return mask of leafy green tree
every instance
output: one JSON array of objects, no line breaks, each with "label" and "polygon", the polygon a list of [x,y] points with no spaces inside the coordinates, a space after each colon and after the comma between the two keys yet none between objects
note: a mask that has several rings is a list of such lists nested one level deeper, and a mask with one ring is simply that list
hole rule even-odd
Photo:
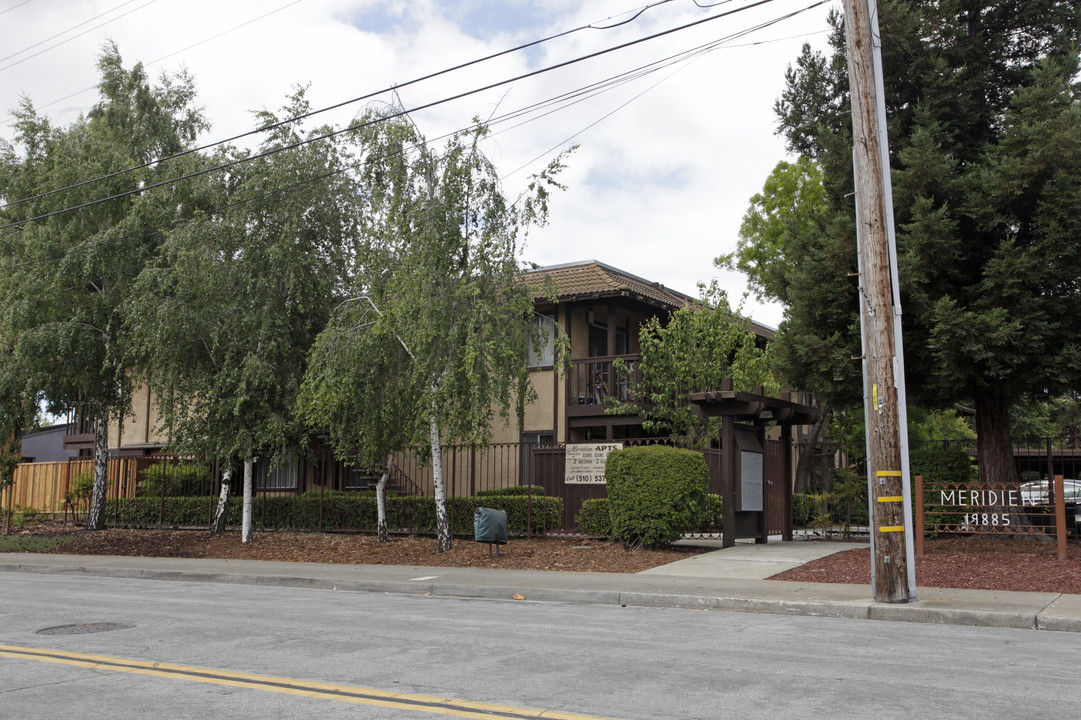
[{"label": "leafy green tree", "polygon": [[1077,391],[1069,391],[1060,396],[1044,400],[1018,404],[1011,408],[1010,420],[1015,441],[1031,447],[1041,447],[1050,439],[1069,448],[1077,448],[1081,439],[1081,397]]},{"label": "leafy green tree", "polygon": [[955,410],[925,410],[918,408],[909,414],[908,421],[908,435],[912,445],[941,443],[945,441],[973,443],[976,439],[976,435],[966,418]]},{"label": "leafy green tree", "polygon": [[517,203],[504,197],[496,169],[478,147],[488,130],[483,127],[453,137],[439,153],[429,147],[414,125],[400,118],[372,124],[365,131],[362,178],[365,203],[353,302],[344,305],[311,357],[304,414],[314,423],[327,424],[338,455],[360,463],[384,464],[386,456],[427,440],[432,465],[439,551],[450,550],[451,542],[442,472],[442,442],[487,443],[496,418],[507,421],[523,388],[533,303],[531,293],[517,278],[520,239],[529,226],[546,220],[548,195],[562,162],[557,158]]},{"label": "leafy green tree", "polygon": [[762,191],[751,198],[751,205],[742,219],[736,251],[719,257],[714,261],[718,266],[741,271],[747,275],[750,285],[759,299],[772,299],[787,304],[793,268],[786,260],[788,245],[797,238],[814,233],[819,215],[826,210],[825,193],[820,169],[809,156],[800,156],[794,164],[783,160],[777,164],[767,179]]},{"label": "leafy green tree", "polygon": [[[713,418],[710,425],[694,412],[686,396],[690,393],[721,389],[722,380],[730,377],[736,390],[750,391],[760,385],[768,392],[775,392],[779,387],[771,371],[768,349],[759,348],[749,322],[730,308],[725,292],[715,282],[700,286],[702,298],[671,313],[666,322],[654,316],[643,323],[639,331],[641,355],[640,378],[631,384],[626,402],[616,398],[606,398],[613,414],[641,414],[643,427],[648,433],[677,435],[698,434],[715,435],[719,430],[719,418]],[[628,377],[627,367],[617,361],[617,371]]]},{"label": "leafy green tree", "polygon": [[189,149],[206,124],[194,104],[194,84],[187,75],[163,76],[159,85],[151,85],[140,63],[126,70],[115,46],[108,45],[98,59],[100,100],[89,113],[66,128],[57,128],[36,112],[27,98],[15,112],[15,143],[0,145],[0,195],[7,203],[0,212],[0,224],[11,225],[0,232],[0,326],[23,372],[30,397],[47,397],[50,410],[59,414],[74,411],[93,423],[95,430],[95,484],[87,527],[98,530],[103,524],[108,421],[123,414],[129,402],[131,379],[123,360],[130,336],[123,326],[120,310],[136,277],[162,243],[162,228],[195,211],[183,183],[139,192],[177,171],[177,167],[144,167],[153,160]]},{"label": "leafy green tree", "polygon": [[[19,365],[20,358],[14,353],[13,345],[0,337],[0,491],[10,487],[14,480],[15,468],[22,459],[21,448],[21,439],[24,432],[35,429],[39,424],[38,397],[25,385],[26,373]],[[0,284],[5,280],[0,278]]]},{"label": "leafy green tree", "polygon": [[319,335],[311,353],[311,363],[304,381],[299,399],[300,412],[310,425],[327,433],[336,457],[358,468],[382,468],[376,489],[378,540],[385,543],[389,538],[385,506],[385,488],[392,470],[395,454],[406,450],[424,436],[423,415],[413,408],[414,398],[424,391],[412,366],[416,359],[388,325],[377,321],[381,312],[369,297],[363,296],[341,304],[325,331]]},{"label": "leafy green tree", "polygon": [[[1081,379],[1081,326],[1075,320],[1081,301],[1081,251],[1075,239],[1081,234],[1081,91],[1076,83],[1081,22],[1076,3],[1057,0],[975,2],[894,0],[879,2],[906,350],[907,384],[910,398],[930,408],[959,402],[974,405],[981,479],[1003,481],[1013,476],[1008,408],[1024,398],[1074,388]],[[859,333],[856,264],[855,222],[852,207],[851,131],[845,108],[848,100],[840,16],[834,15],[833,53],[829,58],[806,47],[787,77],[787,86],[776,108],[789,150],[814,158],[822,171],[826,207],[815,222],[786,239],[783,262],[789,274],[787,315],[778,340],[779,367],[789,383],[812,390],[840,407],[859,400]]]},{"label": "leafy green tree", "polygon": [[[829,253],[812,259],[803,253],[804,266],[812,264],[824,270],[826,274],[813,278],[789,259],[807,246],[810,239],[823,241],[823,226],[828,218],[828,201],[820,167],[810,156],[800,156],[795,163],[780,161],[767,179],[762,191],[751,198],[751,204],[742,220],[736,251],[715,259],[717,266],[744,272],[759,299],[770,299],[784,304],[790,317],[802,312],[816,313],[822,306],[813,297],[819,293],[844,292],[850,288],[836,288],[837,278],[829,284],[831,264],[834,260]],[[819,420],[809,427],[798,426],[796,433],[797,460],[795,475],[795,492],[805,492],[810,484],[816,447],[826,433],[832,398],[826,393],[816,393],[811,401],[820,408]],[[804,347],[814,353],[814,368],[835,379],[838,371],[851,374],[851,363],[816,344]],[[797,333],[808,325],[801,323],[789,323],[788,334]],[[821,378],[815,378],[816,384],[795,385],[801,387],[821,387]],[[775,365],[782,376],[787,368],[779,364],[775,359]]]},{"label": "leafy green tree", "polygon": [[[309,350],[346,285],[358,230],[357,199],[361,194],[351,170],[350,135],[339,135],[236,165],[225,175],[203,180],[202,188],[212,209],[201,219],[170,232],[155,261],[141,273],[126,312],[127,326],[135,339],[131,362],[161,397],[162,423],[171,429],[173,446],[186,453],[217,459],[227,470],[238,460],[244,463],[244,542],[251,539],[252,466],[257,457],[272,465],[303,449],[309,433],[294,409]],[[277,115],[267,111],[257,113],[262,126],[270,128],[259,152],[278,150],[333,130],[322,126],[306,132],[296,122],[277,126],[280,118],[296,117],[311,110],[300,89]],[[229,485],[227,474],[218,511],[222,518]]]}]

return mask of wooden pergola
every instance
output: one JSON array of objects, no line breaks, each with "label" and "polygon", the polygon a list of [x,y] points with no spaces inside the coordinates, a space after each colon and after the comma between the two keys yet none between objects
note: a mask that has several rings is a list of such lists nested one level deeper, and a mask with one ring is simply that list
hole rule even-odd
[{"label": "wooden pergola", "polygon": [[690,394],[689,398],[697,415],[704,417],[722,417],[721,444],[724,459],[721,470],[721,488],[723,523],[722,547],[733,547],[737,538],[754,538],[757,544],[767,543],[768,535],[765,519],[768,493],[763,492],[763,448],[766,428],[775,425],[780,427],[784,447],[784,505],[785,529],[782,536],[784,540],[792,540],[792,425],[813,424],[821,415],[817,407],[792,402],[790,392],[782,392],[779,397],[766,396],[760,386],[753,392],[734,391],[730,378],[722,382],[721,390]]}]

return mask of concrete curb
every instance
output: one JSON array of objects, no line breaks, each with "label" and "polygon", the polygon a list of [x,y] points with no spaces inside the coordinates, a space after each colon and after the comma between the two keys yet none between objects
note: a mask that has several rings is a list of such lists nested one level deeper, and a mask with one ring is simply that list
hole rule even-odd
[{"label": "concrete curb", "polygon": [[[513,601],[558,602],[811,616],[852,619],[1081,632],[1081,595],[921,589],[923,599],[904,605],[874,603],[870,598],[859,600],[855,587],[761,581],[732,587],[739,592],[725,592],[713,586],[723,581],[704,579],[696,587],[669,585],[665,591],[627,587],[648,585],[658,578],[641,575],[562,575],[558,573],[533,575],[528,584],[482,584],[485,579],[501,579],[498,569],[480,577],[481,582],[416,579],[362,579],[338,577],[340,568],[329,568],[322,572],[291,574],[111,566],[74,564],[64,565],[27,562],[0,563],[0,572],[75,575],[115,578],[256,585],[352,592],[383,593]],[[547,578],[565,587],[545,586],[538,581]],[[409,567],[407,575],[419,569]],[[577,584],[593,587],[566,587]]]}]

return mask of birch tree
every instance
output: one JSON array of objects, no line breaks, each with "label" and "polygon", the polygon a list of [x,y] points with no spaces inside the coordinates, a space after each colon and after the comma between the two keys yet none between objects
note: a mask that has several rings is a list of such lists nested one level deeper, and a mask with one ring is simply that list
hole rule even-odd
[{"label": "birch tree", "polygon": [[[273,465],[305,447],[307,431],[294,409],[309,350],[345,285],[348,265],[352,262],[357,189],[350,165],[349,136],[339,135],[249,161],[208,182],[217,202],[203,222],[191,223],[170,234],[156,262],[140,276],[134,301],[127,308],[127,322],[138,338],[137,363],[162,398],[162,420],[172,428],[175,447],[216,458],[229,472],[236,461],[244,465],[243,541],[251,541],[252,472],[257,457]],[[265,153],[333,132],[336,128],[320,127],[305,131],[298,123],[277,124],[282,120],[309,112],[304,90],[298,90],[278,114],[264,111],[257,114],[260,124],[269,129],[260,150]],[[229,476],[225,478],[219,504],[219,517],[227,501]]]},{"label": "birch tree", "polygon": [[0,324],[25,370],[32,393],[48,398],[49,410],[57,414],[76,412],[94,427],[94,482],[88,528],[100,529],[104,521],[109,421],[125,414],[132,382],[123,358],[130,338],[122,323],[120,310],[135,278],[161,245],[163,228],[195,211],[184,183],[139,192],[176,171],[177,165],[144,167],[154,159],[188,150],[206,124],[195,105],[194,83],[186,75],[162,76],[160,84],[152,86],[140,63],[126,70],[116,47],[109,44],[98,59],[100,100],[89,113],[66,128],[56,128],[25,99],[15,111],[15,143],[0,145],[0,226],[0,267],[6,281],[0,285]]},{"label": "birch tree", "polygon": [[[357,413],[366,433],[354,435],[332,434],[338,452],[367,462],[426,440],[431,463],[439,551],[450,550],[451,538],[440,452],[444,442],[487,443],[495,421],[508,422],[518,394],[530,388],[523,382],[533,306],[530,290],[517,280],[521,243],[529,226],[546,221],[548,197],[562,163],[559,157],[533,181],[526,195],[513,203],[504,196],[496,169],[479,148],[487,128],[455,135],[440,152],[428,147],[416,127],[404,119],[374,123],[365,130],[363,175],[364,201],[359,270],[352,283],[357,301],[346,306],[315,348],[308,377],[311,392],[308,417],[340,428],[350,412]],[[355,317],[366,301],[379,310],[357,323]],[[379,396],[383,385],[394,389],[394,399]],[[373,398],[369,406],[358,401]]]},{"label": "birch tree", "polygon": [[[424,389],[417,386],[418,377],[413,368],[415,358],[387,323],[380,323],[381,311],[368,296],[350,298],[337,309],[331,322],[313,346],[310,365],[302,387],[299,401],[301,412],[309,424],[327,433],[336,457],[358,468],[380,470],[380,478],[376,488],[378,541],[385,542],[390,538],[386,515],[386,486],[393,469],[395,455],[409,449],[423,434],[422,416],[412,409],[413,399]],[[381,298],[386,293],[377,291]]]}]

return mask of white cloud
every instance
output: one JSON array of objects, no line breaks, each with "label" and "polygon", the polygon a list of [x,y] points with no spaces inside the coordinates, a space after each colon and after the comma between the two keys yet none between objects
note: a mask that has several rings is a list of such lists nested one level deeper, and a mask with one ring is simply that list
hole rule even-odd
[{"label": "white cloud", "polygon": [[[309,98],[315,108],[329,105],[591,22],[599,27],[628,18],[629,0],[482,0],[387,2],[380,0],[234,0],[223,2],[161,0],[119,17],[142,3],[128,5],[52,40],[45,40],[116,6],[115,0],[28,3],[0,16],[0,55],[13,55],[0,64],[0,108],[11,109],[25,93],[59,124],[69,123],[96,101],[95,91],[60,99],[96,84],[96,55],[109,37],[117,43],[126,63],[146,62],[152,75],[186,66],[196,78],[200,101],[214,125],[205,140],[223,139],[252,129],[251,110],[279,108],[293,86],[311,83]],[[821,8],[740,39],[683,67],[652,89],[647,89],[677,68],[655,74],[522,126],[498,125],[487,149],[507,176],[507,194],[517,194],[529,175],[546,165],[552,148],[572,138],[581,146],[563,177],[570,189],[554,197],[550,226],[534,231],[524,257],[544,265],[594,258],[692,295],[697,283],[717,276],[736,301],[746,287],[741,276],[715,270],[711,258],[734,248],[741,214],[785,150],[774,132],[773,104],[783,88],[784,71],[805,40],[824,47],[826,7]],[[416,113],[416,120],[431,138],[464,126],[474,117],[505,113],[723,37],[811,4],[812,0],[776,0],[761,7],[565,68]],[[632,22],[609,30],[585,30],[477,67],[399,90],[406,106],[421,105],[747,4],[739,0],[704,11],[689,0],[675,0],[649,10]],[[776,325],[781,309],[751,302],[745,309],[759,321]],[[354,105],[314,121],[345,123],[362,109]],[[0,124],[0,137],[11,138],[12,125]],[[543,155],[523,172],[511,172]]]}]

